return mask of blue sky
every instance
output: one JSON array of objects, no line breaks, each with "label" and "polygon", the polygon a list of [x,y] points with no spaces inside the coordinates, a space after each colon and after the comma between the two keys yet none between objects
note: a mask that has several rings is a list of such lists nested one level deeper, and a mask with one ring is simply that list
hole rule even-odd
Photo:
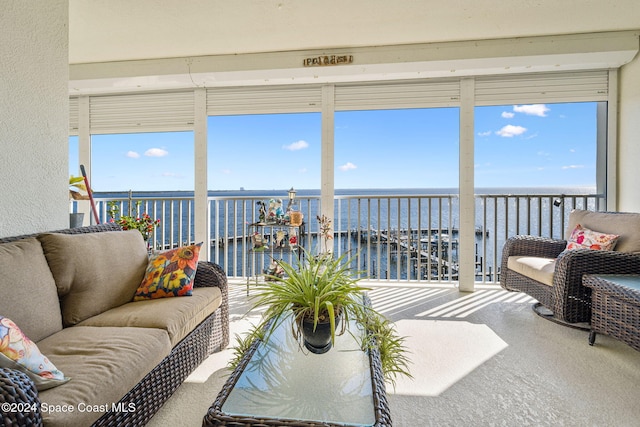
[{"label": "blue sky", "polygon": [[[475,187],[539,187],[594,186],[596,174],[596,103],[573,103],[477,107],[475,111]],[[458,186],[459,120],[457,107],[426,109],[335,112],[335,188],[454,188]],[[316,189],[320,188],[321,118],[319,113],[284,114],[210,117],[208,125],[209,143],[209,190],[257,190]],[[158,191],[193,190],[193,132],[173,132],[118,135],[96,135],[92,136],[93,191]],[[70,173],[77,174],[77,137],[70,139]]]}]

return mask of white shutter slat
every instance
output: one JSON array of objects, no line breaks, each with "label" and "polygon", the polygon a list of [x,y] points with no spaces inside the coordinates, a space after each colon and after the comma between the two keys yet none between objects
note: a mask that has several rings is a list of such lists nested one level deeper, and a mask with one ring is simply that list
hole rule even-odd
[{"label": "white shutter slat", "polygon": [[604,70],[596,71],[557,73],[476,77],[475,90],[476,105],[498,105],[524,103],[534,103],[598,101],[606,101],[608,96],[608,72]]},{"label": "white shutter slat", "polygon": [[194,115],[194,95],[192,90],[183,92],[176,92],[124,95],[98,96],[90,98],[90,124],[92,133],[118,133],[180,131],[193,129]]},{"label": "white shutter slat", "polygon": [[321,86],[312,85],[310,86],[285,86],[251,87],[213,88],[207,90],[207,115],[215,115],[258,114],[307,112],[319,112],[321,108]]},{"label": "white shutter slat", "polygon": [[458,79],[447,81],[420,81],[366,84],[336,85],[335,94],[335,107],[337,111],[352,110],[412,108],[447,107],[459,105],[460,95]]},{"label": "white shutter slat", "polygon": [[78,136],[79,118],[79,102],[77,97],[71,97],[69,100],[69,136]]}]

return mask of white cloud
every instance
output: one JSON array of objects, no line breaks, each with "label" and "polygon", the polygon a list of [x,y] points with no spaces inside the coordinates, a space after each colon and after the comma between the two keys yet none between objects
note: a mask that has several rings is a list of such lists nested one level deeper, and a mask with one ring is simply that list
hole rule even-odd
[{"label": "white cloud", "polygon": [[503,137],[511,137],[515,136],[520,135],[527,131],[527,129],[521,126],[507,125],[504,127],[495,133]]},{"label": "white cloud", "polygon": [[178,173],[170,172],[164,172],[160,175],[164,177],[177,178],[184,178],[184,175]]},{"label": "white cloud", "polygon": [[479,131],[478,136],[484,137],[489,136],[493,133],[491,131],[488,131],[484,132],[480,132]]},{"label": "white cloud", "polygon": [[543,104],[532,104],[528,105],[520,105],[522,106],[515,105],[513,108],[514,112],[523,113],[527,115],[532,115],[542,117],[546,117],[546,114],[550,109]]},{"label": "white cloud", "polygon": [[301,150],[309,147],[309,145],[306,141],[302,140],[299,140],[299,141],[292,143],[288,145],[284,145],[282,148],[286,150],[293,151]]},{"label": "white cloud", "polygon": [[564,170],[569,169],[580,169],[586,167],[583,165],[569,165],[565,166],[562,166],[563,171]]},{"label": "white cloud", "polygon": [[303,173],[307,173],[308,171],[308,169],[306,168],[301,168],[297,170],[299,171],[298,172],[302,174]]},{"label": "white cloud", "polygon": [[163,157],[168,155],[169,153],[168,151],[161,148],[152,148],[145,151],[144,155],[150,157]]},{"label": "white cloud", "polygon": [[350,162],[347,162],[347,163],[339,167],[340,170],[345,171],[356,169],[357,167],[356,165]]},{"label": "white cloud", "polygon": [[140,156],[140,154],[134,151],[129,151],[126,153],[126,157],[131,158],[139,158]]},{"label": "white cloud", "polygon": [[221,171],[223,174],[227,174],[227,175],[232,173],[231,169],[225,168],[226,169],[222,169]]},{"label": "white cloud", "polygon": [[503,117],[501,118],[505,118],[509,119],[514,117],[515,115],[515,114],[511,112],[505,112],[507,111],[503,112],[502,112],[501,116]]}]

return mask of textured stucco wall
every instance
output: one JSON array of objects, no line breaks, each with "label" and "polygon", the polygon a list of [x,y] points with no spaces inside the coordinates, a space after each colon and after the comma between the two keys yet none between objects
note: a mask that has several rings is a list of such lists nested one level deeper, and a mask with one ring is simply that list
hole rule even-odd
[{"label": "textured stucco wall", "polygon": [[640,54],[632,62],[622,67],[619,80],[619,120],[618,137],[620,142],[618,148],[618,184],[619,192],[618,210],[636,212],[640,212],[640,88]]},{"label": "textured stucco wall", "polygon": [[68,0],[29,1],[9,0],[2,2],[0,20],[0,236],[8,236],[67,227],[69,222],[68,175]]}]

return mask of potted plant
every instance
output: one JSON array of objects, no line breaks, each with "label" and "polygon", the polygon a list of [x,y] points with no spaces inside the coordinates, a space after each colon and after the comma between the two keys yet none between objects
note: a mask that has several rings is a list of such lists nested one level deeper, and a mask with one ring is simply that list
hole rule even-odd
[{"label": "potted plant", "polygon": [[[330,350],[336,336],[347,332],[360,339],[361,349],[366,352],[374,347],[379,349],[382,368],[386,379],[394,383],[397,375],[409,375],[404,338],[398,336],[393,324],[366,302],[364,292],[368,289],[359,285],[360,273],[351,268],[351,259],[344,254],[336,259],[329,252],[312,257],[302,249],[304,254],[292,265],[282,260],[276,261],[284,271],[284,277],[270,276],[268,282],[256,285],[256,291],[254,308],[266,307],[262,319],[245,337],[239,337],[232,366],[237,364],[255,338],[265,340],[290,314],[293,318],[292,332],[301,347],[314,353],[321,354]],[[363,334],[354,334],[349,329],[353,323],[349,320],[356,320],[355,324],[362,325],[367,332]],[[321,330],[325,333],[324,341],[313,335]]]},{"label": "potted plant", "polygon": [[[87,193],[87,189],[83,177],[77,177],[73,175],[70,175],[69,180],[69,196],[70,200],[89,200],[89,197]],[[74,228],[82,226],[83,221],[84,217],[84,213],[80,212],[70,212],[70,227]],[[70,209],[74,206],[71,204]]]},{"label": "potted plant", "polygon": [[[124,230],[129,230],[136,229],[142,234],[144,241],[148,244],[149,239],[154,230],[160,225],[160,219],[153,219],[146,213],[135,215],[131,215],[131,207],[130,210],[129,215],[122,215],[117,218],[116,217],[120,209],[116,201],[107,201],[108,209],[108,213],[110,217],[110,222],[115,222]],[[135,204],[135,212],[139,212],[140,209],[141,201],[137,201]],[[132,204],[130,199],[129,206],[133,205]]]}]

